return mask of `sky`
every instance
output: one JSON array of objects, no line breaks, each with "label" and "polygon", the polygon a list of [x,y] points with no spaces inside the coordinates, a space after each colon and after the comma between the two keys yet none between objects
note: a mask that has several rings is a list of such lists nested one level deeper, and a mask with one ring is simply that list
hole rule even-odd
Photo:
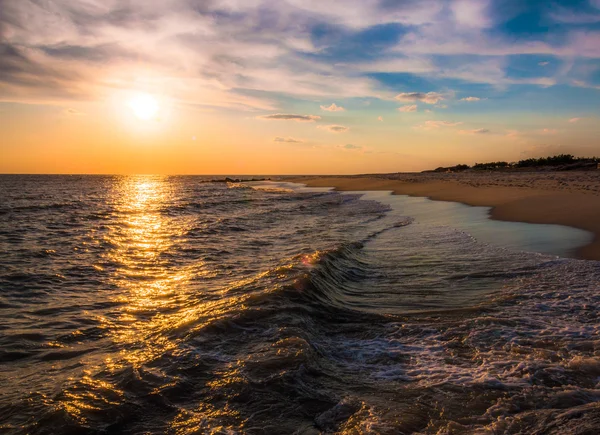
[{"label": "sky", "polygon": [[555,154],[600,155],[600,0],[170,0],[0,0],[0,173],[333,174],[415,171],[456,164],[503,160],[510,161]]}]

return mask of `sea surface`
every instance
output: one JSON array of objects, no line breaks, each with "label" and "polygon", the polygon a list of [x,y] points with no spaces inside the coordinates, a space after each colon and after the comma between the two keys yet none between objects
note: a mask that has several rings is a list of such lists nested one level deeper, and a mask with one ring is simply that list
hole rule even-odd
[{"label": "sea surface", "polygon": [[0,433],[15,434],[412,434],[600,434],[600,263],[568,258],[590,235],[571,228],[489,221],[484,209],[381,193],[340,193],[285,183],[212,183],[207,177],[120,176],[0,176]]}]

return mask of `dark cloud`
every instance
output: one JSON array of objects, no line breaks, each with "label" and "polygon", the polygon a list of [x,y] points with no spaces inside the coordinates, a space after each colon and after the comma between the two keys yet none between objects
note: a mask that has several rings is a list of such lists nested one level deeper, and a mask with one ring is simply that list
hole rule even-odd
[{"label": "dark cloud", "polygon": [[52,57],[65,60],[69,60],[95,62],[99,62],[103,63],[109,61],[119,59],[131,59],[140,60],[140,54],[131,52],[124,49],[115,43],[90,46],[64,45],[44,46],[38,48],[45,54]]},{"label": "dark cloud", "polygon": [[73,108],[68,108],[64,110],[64,112],[65,114],[73,116],[78,116],[83,115],[83,112]]},{"label": "dark cloud", "polygon": [[334,133],[340,133],[347,132],[350,128],[345,126],[339,125],[326,125],[324,126],[318,126],[318,128]]},{"label": "dark cloud", "polygon": [[118,27],[123,29],[152,31],[157,29],[156,22],[161,16],[161,10],[157,8],[153,10],[150,8],[143,8],[133,2],[123,2],[116,8],[107,10],[103,7],[96,5],[87,5],[76,2],[62,2],[60,6],[61,11],[78,29],[83,34],[92,35],[97,33],[105,26],[111,26]]},{"label": "dark cloud", "polygon": [[258,119],[265,120],[288,120],[302,122],[312,122],[320,119],[320,116],[312,115],[285,114],[273,114],[269,115],[259,116]]},{"label": "dark cloud", "polygon": [[428,104],[436,104],[440,101],[445,99],[444,95],[440,93],[434,92],[422,93],[424,92],[409,92],[398,94],[395,98],[400,101],[407,102],[422,102]]},{"label": "dark cloud", "polygon": [[303,141],[299,139],[297,139],[290,137],[275,137],[274,140],[275,142],[284,143],[303,143]]},{"label": "dark cloud", "polygon": [[0,83],[16,86],[31,88],[53,88],[57,92],[64,88],[68,88],[82,78],[74,71],[58,70],[41,64],[32,58],[33,50],[9,44],[0,44]]}]

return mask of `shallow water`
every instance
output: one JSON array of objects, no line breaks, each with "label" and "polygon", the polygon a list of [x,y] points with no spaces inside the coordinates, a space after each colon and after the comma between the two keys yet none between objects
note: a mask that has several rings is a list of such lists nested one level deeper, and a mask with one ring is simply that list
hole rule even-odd
[{"label": "shallow water", "polygon": [[[597,316],[600,299],[600,264],[527,251],[545,245],[565,254],[588,236],[565,228],[545,228],[485,220],[460,205],[376,194],[369,196],[292,188],[274,183],[267,186],[206,182],[200,177],[1,176],[0,181],[0,383],[0,426],[7,433],[594,433],[600,423],[600,345]],[[503,225],[502,236],[484,225]]]}]

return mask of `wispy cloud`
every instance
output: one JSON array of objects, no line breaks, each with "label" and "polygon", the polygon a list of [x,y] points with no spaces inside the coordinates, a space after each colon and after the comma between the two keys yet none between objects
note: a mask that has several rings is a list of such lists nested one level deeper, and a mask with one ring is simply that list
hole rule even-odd
[{"label": "wispy cloud", "polygon": [[76,109],[72,108],[66,108],[65,110],[64,108],[64,113],[68,115],[75,116],[80,116],[84,114],[84,113]]},{"label": "wispy cloud", "polygon": [[325,111],[334,112],[340,112],[345,111],[345,108],[340,106],[338,106],[334,103],[333,103],[329,106],[327,106],[321,105],[320,108]]},{"label": "wispy cloud", "polygon": [[434,130],[447,127],[454,127],[463,124],[462,122],[439,121],[433,120],[429,120],[422,124],[414,126],[415,129],[426,130]]},{"label": "wispy cloud", "polygon": [[322,129],[332,133],[343,133],[348,131],[349,127],[344,126],[340,125],[321,125],[323,126],[318,126],[319,129]]},{"label": "wispy cloud", "polygon": [[446,98],[441,93],[433,92],[424,93],[420,92],[409,92],[407,93],[401,93],[396,95],[395,99],[399,101],[406,102],[420,102],[433,105]]},{"label": "wispy cloud", "polygon": [[558,131],[557,129],[553,129],[545,128],[539,131],[539,133],[543,135],[555,135],[559,132]]},{"label": "wispy cloud", "polygon": [[303,140],[290,137],[276,137],[272,140],[274,140],[274,142],[285,143],[301,143],[305,142]]},{"label": "wispy cloud", "polygon": [[508,139],[512,141],[519,141],[523,139],[523,134],[521,131],[515,130],[506,130],[506,134],[504,136]]},{"label": "wispy cloud", "polygon": [[482,100],[478,97],[469,96],[471,97],[466,97],[461,99],[461,101],[472,102],[476,102]]},{"label": "wispy cloud", "polygon": [[308,122],[313,122],[317,120],[321,119],[321,117],[316,115],[310,115],[288,114],[281,114],[277,114],[265,115],[257,117],[257,119],[264,120],[280,120],[287,121]]},{"label": "wispy cloud", "polygon": [[364,150],[364,147],[359,145],[351,144],[347,144],[338,146],[340,148],[349,151],[360,151]]},{"label": "wispy cloud", "polygon": [[570,123],[575,123],[579,122],[581,118],[579,118],[575,117],[577,118],[572,118],[567,121]]},{"label": "wispy cloud", "polygon": [[482,129],[464,130],[459,130],[458,132],[459,134],[474,135],[489,134],[492,132],[488,129],[480,128]]},{"label": "wispy cloud", "polygon": [[417,105],[407,105],[399,108],[398,107],[398,111],[403,112],[416,112],[417,110]]}]

